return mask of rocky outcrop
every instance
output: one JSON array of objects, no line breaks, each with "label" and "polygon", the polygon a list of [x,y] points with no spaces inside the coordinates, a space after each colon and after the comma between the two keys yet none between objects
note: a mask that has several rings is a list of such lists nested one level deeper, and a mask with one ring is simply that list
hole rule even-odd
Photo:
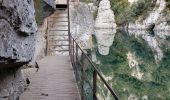
[{"label": "rocky outcrop", "polygon": [[34,13],[35,13],[33,0],[21,0],[23,1],[17,0],[1,0],[0,3],[0,38],[1,36],[0,43],[0,48],[1,46],[0,53],[0,68],[5,67],[6,67],[7,64],[10,67],[14,67],[15,64],[13,63],[20,63],[29,62],[32,58],[34,53],[35,47],[35,34],[37,30],[37,26],[36,24],[35,17]]},{"label": "rocky outcrop", "polygon": [[53,0],[43,0],[54,9],[56,9],[55,1]]},{"label": "rocky outcrop", "polygon": [[80,45],[84,48],[91,48],[92,39],[91,37],[94,32],[94,23],[93,14],[91,13],[88,5],[84,3],[80,3],[79,5],[74,6],[74,4],[71,4],[70,8],[71,16],[70,14],[71,28],[71,33],[72,35]]},{"label": "rocky outcrop", "polygon": [[136,38],[143,38],[147,43],[152,50],[154,55],[155,60],[157,63],[161,61],[163,57],[163,52],[161,48],[160,47],[160,43],[157,37],[155,36],[150,35],[149,31],[142,30],[144,31],[140,30],[142,31],[138,30],[130,30],[128,31],[130,35],[135,35]]},{"label": "rocky outcrop", "polygon": [[130,69],[132,70],[131,75],[132,76],[140,80],[141,80],[144,74],[144,72],[143,74],[140,70],[139,63],[136,58],[134,54],[130,52],[127,53],[127,58]]},{"label": "rocky outcrop", "polygon": [[115,17],[113,11],[111,9],[110,1],[108,0],[102,0],[99,5],[97,17],[95,23],[95,28],[100,28],[98,29],[105,28],[116,28]]},{"label": "rocky outcrop", "polygon": [[0,85],[1,83],[0,88],[0,100],[18,100],[19,93],[20,95],[25,89],[28,84],[27,85],[26,81],[23,76],[21,70],[15,71],[18,69],[13,70],[9,69],[10,70],[5,70],[4,73],[0,72],[0,81],[1,79]]},{"label": "rocky outcrop", "polygon": [[113,11],[111,10],[110,1],[108,0],[102,0],[99,5],[97,17],[95,23],[95,35],[97,40],[98,48],[99,53],[103,55],[108,55],[109,53],[110,47],[112,44],[114,40],[115,32],[116,34],[116,28],[115,30],[116,26],[115,19]]},{"label": "rocky outcrop", "polygon": [[95,31],[96,41],[97,39],[98,50],[100,54],[104,55],[108,55],[109,53],[110,47],[112,46],[116,32],[116,30],[114,29],[96,29]]},{"label": "rocky outcrop", "polygon": [[154,8],[146,19],[141,22],[139,20],[141,19],[138,19],[135,23],[131,23],[128,25],[128,29],[145,29],[154,28],[154,30],[170,30],[170,26],[168,26],[165,16],[167,15],[163,14],[164,9],[166,8],[166,4],[165,0],[157,0]]}]

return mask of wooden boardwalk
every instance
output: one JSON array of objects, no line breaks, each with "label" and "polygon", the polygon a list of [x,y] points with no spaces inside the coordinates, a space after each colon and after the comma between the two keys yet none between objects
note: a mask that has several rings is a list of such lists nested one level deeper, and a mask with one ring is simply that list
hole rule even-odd
[{"label": "wooden boardwalk", "polygon": [[[65,9],[60,9],[55,11],[55,13],[48,18],[48,23],[47,21],[48,26],[47,35],[47,54],[48,56],[41,60],[37,62],[39,67],[38,71],[34,76],[30,77],[30,84],[25,92],[20,96],[19,100],[81,100],[74,74],[74,71],[70,60],[69,51],[69,20],[68,9],[63,8]],[[67,0],[56,0],[59,4],[66,3]]]},{"label": "wooden boardwalk", "polygon": [[31,83],[26,91],[20,96],[19,100],[80,100],[80,97],[74,74],[74,71],[71,65],[71,63],[69,57],[70,56],[48,56],[38,62],[39,67],[40,67],[38,71],[34,76],[30,78],[30,81]]}]

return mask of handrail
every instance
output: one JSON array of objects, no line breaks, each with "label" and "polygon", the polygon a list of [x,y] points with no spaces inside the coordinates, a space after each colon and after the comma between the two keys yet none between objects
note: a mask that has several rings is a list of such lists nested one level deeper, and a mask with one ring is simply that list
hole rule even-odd
[{"label": "handrail", "polygon": [[[68,14],[68,26],[69,42],[69,52],[72,64],[73,64],[73,67],[76,67],[75,62],[77,62],[78,58],[78,49],[80,49],[80,50],[85,57],[90,63],[94,69],[93,74],[93,87],[92,85],[93,91],[93,100],[97,100],[96,91],[97,93],[97,74],[101,80],[113,96],[116,100],[119,100],[119,98],[108,83],[106,81],[98,69],[92,61],[87,55],[84,51],[79,45],[76,41],[71,35],[70,30],[70,19],[69,0],[67,0]],[[81,70],[83,74],[84,71],[82,66],[81,66],[82,67]],[[75,47],[76,45],[76,49]],[[82,75],[81,77],[83,77]]]},{"label": "handrail", "polygon": [[[97,79],[97,74],[99,77],[110,92],[116,100],[119,100],[119,98],[108,83],[106,81],[98,69],[94,64],[92,61],[87,55],[84,51],[79,45],[73,37],[70,38],[72,38],[73,48],[71,49],[75,49],[74,48],[76,45],[76,51],[75,50],[72,50],[76,52],[77,53],[78,53],[77,49],[80,49],[82,53],[82,55],[86,56],[85,57],[90,63],[94,69],[93,76],[93,93],[94,91],[93,96],[94,94],[93,98],[97,98],[96,97],[96,92],[97,90],[96,89],[97,85],[96,87]],[[71,58],[72,60],[73,58],[72,63],[73,63],[77,62],[74,60],[77,58],[78,54],[76,54],[74,55],[74,52],[73,53],[73,54]],[[73,56],[77,56],[75,57]],[[97,99],[93,99],[95,100]]]}]

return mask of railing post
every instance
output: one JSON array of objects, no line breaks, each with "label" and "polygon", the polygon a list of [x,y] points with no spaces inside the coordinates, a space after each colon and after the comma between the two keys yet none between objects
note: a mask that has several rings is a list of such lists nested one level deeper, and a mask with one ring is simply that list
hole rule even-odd
[{"label": "railing post", "polygon": [[74,46],[75,42],[73,38],[73,48],[72,46],[73,50],[73,60],[72,64],[73,62],[73,66],[74,68],[75,58],[74,60],[75,56]]},{"label": "railing post", "polygon": [[46,52],[45,56],[48,56],[48,48],[49,50],[48,45],[48,19],[47,17],[47,22],[46,35]]},{"label": "railing post", "polygon": [[97,73],[95,69],[93,72],[93,100],[97,100],[96,94],[97,90]]},{"label": "railing post", "polygon": [[82,63],[81,70],[81,84],[80,82],[81,88],[81,99],[84,100],[84,54],[82,52],[81,59]]},{"label": "railing post", "polygon": [[67,4],[68,12],[68,30],[69,42],[69,54],[71,57],[71,39],[70,26],[70,13],[69,4],[69,0],[67,0]]},{"label": "railing post", "polygon": [[76,43],[76,62],[78,65],[78,45]]}]

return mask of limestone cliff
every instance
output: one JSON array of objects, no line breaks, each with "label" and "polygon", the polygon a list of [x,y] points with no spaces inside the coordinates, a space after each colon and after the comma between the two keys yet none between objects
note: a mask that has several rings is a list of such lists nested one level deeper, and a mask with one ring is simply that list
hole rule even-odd
[{"label": "limestone cliff", "polygon": [[18,96],[22,93],[27,85],[27,82],[21,69],[18,68],[22,66],[22,65],[27,63],[31,61],[34,55],[35,50],[37,26],[35,18],[35,13],[34,4],[33,0],[0,0],[0,51],[0,100],[18,100]]},{"label": "limestone cliff", "polygon": [[0,3],[0,38],[1,36],[0,43],[0,48],[1,46],[0,53],[0,68],[5,67],[13,67],[16,65],[28,62],[32,59],[34,53],[35,47],[35,37],[37,29],[36,20],[35,22],[35,17],[34,13],[35,13],[33,0],[21,0],[23,1],[17,0],[1,0]]},{"label": "limestone cliff", "polygon": [[129,29],[147,29],[152,27],[153,28],[156,30],[169,30],[170,28],[170,27],[167,23],[167,22],[166,18],[170,15],[168,14],[164,14],[164,10],[166,9],[167,2],[166,4],[165,0],[157,0],[155,4],[155,6],[153,10],[151,11],[150,12],[148,16],[141,22],[140,17],[139,19],[134,22],[136,23],[130,23],[128,26]]},{"label": "limestone cliff", "polygon": [[95,23],[95,34],[97,41],[98,47],[98,51],[99,49],[100,54],[104,55],[108,55],[109,53],[110,46],[111,46],[114,40],[114,38],[116,31],[116,24],[114,14],[112,10],[111,9],[110,1],[108,0],[102,0],[99,5],[97,16]]},{"label": "limestone cliff", "polygon": [[71,16],[70,14],[71,28],[71,33],[72,35],[80,45],[84,48],[89,48],[91,47],[90,43],[91,45],[91,36],[94,32],[94,23],[93,14],[91,13],[88,5],[84,3],[81,3],[78,5],[71,4],[70,8],[70,12]]}]

